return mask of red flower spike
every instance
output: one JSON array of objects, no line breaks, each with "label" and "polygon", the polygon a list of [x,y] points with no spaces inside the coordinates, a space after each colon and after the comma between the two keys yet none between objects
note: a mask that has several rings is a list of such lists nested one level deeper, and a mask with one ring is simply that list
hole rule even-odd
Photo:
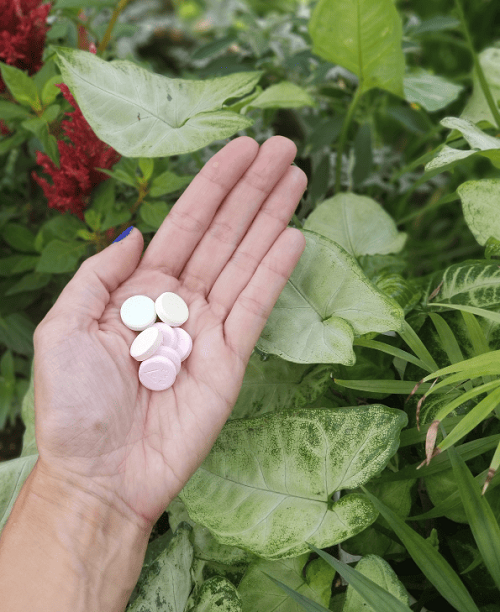
[{"label": "red flower spike", "polygon": [[[23,70],[27,70],[30,76],[37,72],[42,66],[42,57],[44,48],[46,33],[50,27],[45,23],[51,8],[51,3],[42,4],[43,0],[0,0],[0,61]],[[4,83],[0,76],[0,93],[6,90]]]},{"label": "red flower spike", "polygon": [[53,181],[52,185],[45,179],[33,172],[32,177],[39,184],[48,200],[49,207],[57,209],[62,212],[70,211],[84,221],[84,211],[88,204],[90,194],[97,185],[110,177],[96,169],[100,168],[109,169],[122,158],[115,150],[104,143],[97,137],[84,117],[73,96],[65,84],[57,84],[66,100],[73,106],[74,110],[65,114],[68,118],[61,121],[61,128],[70,143],[59,140],[58,145],[60,160],[60,168],[57,168],[50,158],[44,153],[37,152],[36,160],[46,174],[50,175]]}]

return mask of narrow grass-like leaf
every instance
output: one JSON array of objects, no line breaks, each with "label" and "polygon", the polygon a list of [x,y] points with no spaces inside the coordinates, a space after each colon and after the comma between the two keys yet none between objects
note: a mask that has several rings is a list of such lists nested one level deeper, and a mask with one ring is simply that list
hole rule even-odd
[{"label": "narrow grass-like leaf", "polygon": [[477,396],[496,388],[496,387],[500,386],[500,379],[498,379],[488,383],[474,387],[453,400],[449,403],[439,409],[435,415],[434,420],[442,421],[449,413],[462,404],[471,399]]},{"label": "narrow grass-like leaf", "polygon": [[[407,395],[411,393],[419,383],[415,381],[381,380],[348,380],[335,378],[334,382],[339,385],[351,389],[364,391]],[[416,394],[423,394],[430,390],[431,384],[422,383],[414,392]],[[438,393],[446,393],[449,389],[441,389]]]},{"label": "narrow grass-like leaf", "polygon": [[474,315],[468,312],[462,311],[461,313],[467,328],[474,352],[478,355],[490,352],[490,348],[483,331]]},{"label": "narrow grass-like leaf", "polygon": [[[386,482],[419,478],[431,475],[451,468],[448,454],[442,453],[434,458],[429,465],[418,469],[420,463],[407,466],[397,472],[391,472],[385,473],[378,478],[376,482]],[[457,451],[464,461],[468,461],[496,447],[500,440],[500,433],[490,436],[473,440],[459,446]]]},{"label": "narrow grass-like leaf", "polygon": [[487,374],[500,374],[500,349],[486,354],[482,354],[437,370],[423,379],[425,382],[434,378],[455,373],[465,372],[468,378],[483,376],[483,371]]},{"label": "narrow grass-like leaf", "polygon": [[366,489],[362,486],[363,491],[396,533],[417,565],[435,588],[458,612],[479,612],[478,608],[459,577],[449,564],[430,542],[421,536],[407,525],[404,520],[381,502]]},{"label": "narrow grass-like leaf", "polygon": [[496,407],[500,402],[500,388],[497,388],[475,406],[437,447],[442,451],[448,449],[473,429],[487,417]]},{"label": "narrow grass-like leaf", "polygon": [[482,491],[483,496],[495,475],[500,464],[500,442],[497,447],[489,467]]},{"label": "narrow grass-like leaf", "polygon": [[[400,448],[426,441],[425,440],[427,431],[432,423],[428,423],[420,426],[420,430],[416,427],[403,430],[400,436]],[[461,421],[464,417],[464,415],[457,415],[459,416],[448,417],[442,420],[443,425],[447,428],[453,427]]]},{"label": "narrow grass-like leaf", "polygon": [[486,567],[498,588],[500,588],[500,527],[486,498],[481,494],[480,489],[466,464],[460,457],[455,448],[451,447],[448,452],[464,509],[473,535]]},{"label": "narrow grass-like leaf", "polygon": [[410,608],[399,600],[393,595],[368,578],[358,571],[350,567],[346,564],[336,559],[327,553],[306,542],[310,547],[313,550],[334,568],[365,600],[367,604],[375,610],[382,610],[385,612],[411,612]]},{"label": "narrow grass-like leaf", "polygon": [[280,581],[271,576],[266,572],[261,572],[265,575],[272,581],[286,592],[288,596],[304,607],[307,612],[329,612],[328,609],[292,589]]},{"label": "narrow grass-like leaf", "polygon": [[500,323],[500,313],[493,312],[485,309],[469,306],[453,304],[445,303],[447,304],[429,303],[428,306],[436,307],[449,308],[462,311],[467,312],[481,316],[494,321],[495,322]]},{"label": "narrow grass-like leaf", "polygon": [[[457,489],[445,499],[431,510],[422,514],[404,518],[408,521],[414,521],[427,520],[433,518],[439,518],[451,511],[461,507],[460,493]],[[477,475],[475,479],[479,486],[484,482],[489,470],[485,470]],[[491,481],[489,487],[490,489],[495,488],[500,485],[500,474],[496,474]]]},{"label": "narrow grass-like leaf", "polygon": [[443,347],[452,364],[465,360],[464,359],[462,352],[454,334],[444,318],[436,313],[431,312],[429,315],[435,327],[441,341]]},{"label": "narrow grass-like leaf", "polygon": [[427,364],[427,370],[434,371],[439,369],[438,366],[420,338],[405,319],[402,331],[398,332],[401,337],[421,360],[422,361]]},{"label": "narrow grass-like leaf", "polygon": [[418,366],[419,367],[428,371],[433,371],[426,363],[407,352],[382,342],[372,340],[368,340],[361,338],[357,338],[354,342],[354,346],[361,346],[374,349],[394,356]]}]

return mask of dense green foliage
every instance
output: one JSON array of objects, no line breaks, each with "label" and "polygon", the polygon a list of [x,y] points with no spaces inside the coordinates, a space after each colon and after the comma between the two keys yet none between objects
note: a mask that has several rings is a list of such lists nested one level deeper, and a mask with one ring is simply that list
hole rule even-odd
[{"label": "dense green foliage", "polygon": [[[139,1],[57,0],[51,10],[42,68],[31,76],[14,65],[0,63],[5,92],[1,93],[0,184],[0,427],[20,413],[26,426],[21,457],[0,464],[0,530],[37,457],[34,429],[33,332],[83,260],[108,245],[127,225],[141,229],[147,245],[182,191],[205,162],[233,136],[246,134],[260,142],[277,133],[292,139],[299,149],[295,162],[308,174],[309,185],[292,221],[306,236],[306,249],[271,314],[250,359],[238,400],[211,453],[165,512],[169,527],[153,531],[140,578],[127,608],[132,612],[172,609],[176,612],[355,611],[500,612],[500,423],[500,41],[495,38],[496,3],[458,0],[245,0],[176,0],[156,9]],[[75,165],[93,184],[60,197],[70,183],[64,172],[63,122],[73,108],[55,85],[64,82],[84,115],[77,125],[89,135],[103,172]],[[42,161],[57,183],[58,194],[32,176],[40,176]],[[89,53],[89,41],[96,42],[97,54]]]}]

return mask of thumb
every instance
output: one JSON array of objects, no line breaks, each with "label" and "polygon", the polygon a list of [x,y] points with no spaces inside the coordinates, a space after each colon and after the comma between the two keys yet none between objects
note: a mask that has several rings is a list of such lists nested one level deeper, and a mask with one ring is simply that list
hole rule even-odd
[{"label": "thumb", "polygon": [[73,277],[64,288],[57,299],[40,324],[53,318],[64,316],[65,329],[88,329],[89,324],[94,320],[100,319],[109,301],[110,294],[118,288],[136,269],[140,259],[144,245],[144,240],[141,232],[133,226],[130,233],[123,239],[110,245],[103,250],[84,260]]}]

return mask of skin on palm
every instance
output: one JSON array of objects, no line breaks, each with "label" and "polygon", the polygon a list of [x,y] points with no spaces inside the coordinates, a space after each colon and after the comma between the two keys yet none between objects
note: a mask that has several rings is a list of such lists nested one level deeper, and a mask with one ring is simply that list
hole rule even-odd
[{"label": "skin on palm", "polygon": [[[276,135],[260,146],[250,137],[236,138],[211,158],[174,205],[141,258],[144,245],[142,234],[135,228],[125,240],[112,245],[85,261],[35,331],[35,383],[36,437],[40,456],[35,468],[48,478],[56,478],[133,515],[151,527],[209,453],[239,395],[248,360],[273,307],[306,246],[302,233],[287,226],[307,185],[305,173],[291,165],[297,150],[292,141]],[[189,319],[183,326],[193,339],[193,351],[185,360],[173,386],[163,391],[150,391],[139,383],[137,361],[130,357],[129,348],[137,334],[122,324],[119,309],[128,296],[142,294],[154,300],[161,292],[173,292],[181,296],[189,307]]]}]

